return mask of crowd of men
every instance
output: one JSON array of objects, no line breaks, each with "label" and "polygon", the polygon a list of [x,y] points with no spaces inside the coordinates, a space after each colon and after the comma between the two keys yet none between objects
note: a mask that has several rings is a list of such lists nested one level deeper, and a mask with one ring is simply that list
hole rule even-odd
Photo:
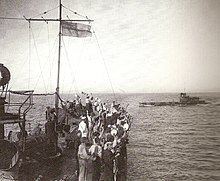
[{"label": "crowd of men", "polygon": [[67,147],[73,147],[77,164],[76,174],[78,175],[79,181],[85,181],[87,178],[88,172],[88,162],[91,161],[92,163],[92,181],[100,181],[101,172],[104,172],[104,180],[107,181],[119,180],[119,177],[125,177],[126,167],[126,145],[128,142],[128,133],[131,123],[132,117],[127,113],[126,109],[122,107],[114,101],[109,105],[103,102],[99,98],[95,98],[91,95],[82,92],[82,97],[85,97],[85,105],[82,104],[80,95],[75,95],[74,101],[70,102],[71,101],[62,102],[63,109],[70,115],[80,120],[76,125],[75,134],[76,136],[72,139],[71,135],[74,131],[71,132],[71,128],[64,129],[66,136],[66,141]]},{"label": "crowd of men", "polygon": [[[105,181],[122,180],[126,180],[126,160],[127,156],[126,145],[128,142],[128,134],[131,124],[132,118],[128,113],[125,108],[121,106],[114,101],[111,104],[103,102],[99,98],[95,98],[91,95],[82,92],[82,96],[76,95],[74,101],[67,101],[61,100],[62,109],[58,110],[58,117],[55,108],[47,107],[46,114],[46,120],[45,129],[47,146],[42,149],[44,155],[56,154],[58,142],[58,134],[65,134],[66,147],[74,150],[73,152],[76,162],[76,168],[75,173],[78,177],[80,181],[86,181],[88,174],[88,163],[92,163],[92,181],[100,181],[101,173],[105,173],[103,177]],[[34,148],[32,141],[37,144],[36,140],[39,137],[41,142],[45,140],[40,136],[42,133],[41,125],[39,123],[32,131],[29,135],[36,136],[26,140],[30,142],[29,147]],[[11,131],[8,136],[9,140],[14,142],[18,140],[13,136],[13,132]],[[64,113],[63,116],[59,116],[59,113]],[[82,103],[81,97],[85,98]],[[74,118],[72,122],[71,123],[70,118]]]}]

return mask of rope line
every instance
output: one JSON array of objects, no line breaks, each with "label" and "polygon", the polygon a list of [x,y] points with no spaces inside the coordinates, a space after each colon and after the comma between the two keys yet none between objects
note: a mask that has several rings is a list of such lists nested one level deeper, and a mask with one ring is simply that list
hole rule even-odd
[{"label": "rope line", "polygon": [[29,20],[29,72],[28,85],[28,90],[30,87],[30,79],[31,65],[31,25]]},{"label": "rope line", "polygon": [[[49,26],[47,21],[46,25],[47,23],[47,39],[48,43],[47,41],[48,45],[48,60],[50,66],[50,43],[49,30]],[[49,87],[53,87],[51,86],[51,82],[49,78],[48,82],[49,81],[47,84],[47,91]],[[51,73],[51,68],[50,70],[50,75]],[[50,86],[49,85],[50,83]]]},{"label": "rope line", "polygon": [[109,73],[108,68],[107,70],[107,65],[104,58],[100,45],[98,39],[94,30],[93,26],[91,26],[92,28],[93,33],[95,36],[96,41],[99,49],[99,51],[101,55],[102,60],[104,64],[108,78],[110,83],[111,87],[115,100],[117,100],[115,92],[113,86]]},{"label": "rope line", "polygon": [[[42,96],[55,95],[55,91],[54,93],[43,93],[45,94],[41,93],[43,94],[37,93],[31,94],[34,96]],[[47,102],[49,103],[49,99]]]},{"label": "rope line", "polygon": [[[55,45],[57,45],[58,37],[59,36],[57,33],[57,36],[55,40],[52,48],[50,52],[52,53],[52,50],[54,50],[53,56],[50,66],[51,67],[50,70],[50,79],[47,81],[50,81],[52,77],[52,70],[54,66],[55,62],[56,54],[57,53],[56,50],[58,48],[55,48]],[[51,83],[51,90],[52,88],[52,81]]]},{"label": "rope line", "polygon": [[[47,30],[47,36],[48,50],[48,63],[50,67],[50,40],[49,31],[49,27],[48,22],[44,21],[46,22]],[[51,86],[52,82],[52,80],[51,82],[49,78],[48,82],[49,81],[47,84],[47,86],[46,90],[48,90],[49,87],[53,87]],[[49,104],[49,100],[47,98],[47,104]],[[51,71],[51,68],[50,69]]]},{"label": "rope line", "polygon": [[86,16],[84,16],[80,14],[75,11],[72,10],[68,8],[63,5],[63,7],[76,15],[77,15],[84,18],[89,20],[90,19]]},{"label": "rope line", "polygon": [[52,11],[60,7],[58,6],[56,7],[44,12],[30,18],[32,19],[33,18],[37,18],[35,17],[41,16],[47,14],[47,13]]},{"label": "rope line", "polygon": [[[48,46],[48,55],[49,65],[50,63],[50,42],[49,29],[48,22],[47,25],[47,32]],[[51,81],[47,80],[50,82],[50,87],[53,87],[51,85]],[[48,85],[47,89],[48,91],[49,84],[48,82],[47,86]],[[51,68],[50,71],[51,73]]]},{"label": "rope line", "polygon": [[21,18],[9,17],[0,17],[0,19],[5,20],[25,20],[26,22],[26,19],[25,18]]},{"label": "rope line", "polygon": [[31,27],[31,31],[34,42],[34,46],[36,51],[37,57],[39,63],[40,69],[40,74],[41,72],[40,76],[39,76],[34,88],[35,89],[37,85],[40,78],[41,75],[42,77],[45,90],[46,90],[45,80],[44,80],[42,67],[41,64],[38,51],[35,38]]},{"label": "rope line", "polygon": [[[74,74],[73,75],[73,77],[71,85],[68,92],[68,97],[66,98],[70,99],[72,88],[74,86],[75,93],[77,92],[76,88],[77,90],[77,86],[76,83],[77,85],[76,80]],[[67,50],[67,48],[65,48],[66,46],[66,44],[64,44],[64,39],[62,35],[62,41],[65,49],[65,55],[66,53],[67,62],[69,60],[69,56]],[[67,44],[68,48],[69,47],[70,41],[70,39],[68,39]],[[73,70],[71,71],[71,69],[70,72],[71,72],[74,71],[72,72],[75,73],[75,70]],[[69,20],[70,20],[69,16],[67,15],[66,15]],[[74,85],[74,81],[75,79],[75,83]],[[69,66],[69,70],[70,68]]]},{"label": "rope line", "polygon": [[[74,70],[73,73],[71,72],[72,79],[72,83],[74,86],[75,93],[76,92],[78,92],[78,88],[77,83],[75,77]],[[69,66],[68,66],[71,71],[72,69],[69,58],[67,50],[64,42],[63,38],[62,36],[62,40],[65,52],[67,60]],[[72,87],[72,85],[71,85],[69,93],[71,91]]]},{"label": "rope line", "polygon": [[[79,61],[82,61],[83,54],[85,49],[85,39],[83,39],[83,44],[82,49],[79,56]],[[78,94],[82,91],[79,91],[78,88],[76,93],[78,93]]]},{"label": "rope line", "polygon": [[[1,15],[0,19],[11,20],[26,20],[24,21],[28,20],[23,16],[22,18],[10,17],[2,17]],[[30,19],[35,18],[39,16],[41,16],[47,14],[47,13],[52,11],[58,8],[60,6],[58,6],[54,8],[39,14],[30,18]],[[22,14],[20,12],[15,9],[18,13],[19,12],[20,16]]]}]

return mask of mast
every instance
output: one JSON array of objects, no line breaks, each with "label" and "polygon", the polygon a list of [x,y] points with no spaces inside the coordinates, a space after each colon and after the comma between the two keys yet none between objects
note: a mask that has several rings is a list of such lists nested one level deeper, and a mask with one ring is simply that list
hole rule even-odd
[{"label": "mast", "polygon": [[[57,117],[57,122],[58,120],[58,115],[59,99],[59,93],[60,89],[59,85],[60,77],[60,67],[61,51],[61,43],[62,31],[61,33],[62,29],[62,22],[69,21],[85,21],[89,22],[94,21],[87,18],[86,20],[72,20],[70,19],[66,20],[62,20],[62,5],[61,1],[63,0],[59,0],[59,18],[58,20],[54,19],[43,19],[47,21],[49,20],[50,21],[59,21],[59,41],[58,58],[58,67],[57,71],[58,69],[57,76],[57,84],[55,98],[55,109]],[[35,21],[39,21],[39,19],[31,19],[29,20]]]},{"label": "mast", "polygon": [[[58,123],[58,116],[59,98],[60,84],[59,86],[60,80],[60,71],[61,53],[61,46],[62,28],[62,22],[70,21],[73,22],[89,22],[94,21],[87,18],[87,19],[68,19],[62,19],[62,8],[63,6],[61,2],[63,0],[59,0],[59,19],[44,18],[42,17],[41,19],[35,18],[27,18],[24,16],[23,16],[24,18],[10,18],[0,17],[0,19],[7,19],[24,20],[28,21],[30,28],[30,23],[31,21],[50,22],[59,22],[59,42],[58,55],[57,80],[57,84],[55,96],[55,110],[56,114],[55,125],[55,129],[56,131],[56,126]],[[56,139],[55,151],[57,151],[58,137]],[[3,127],[2,126],[0,123],[0,137],[4,137],[2,136],[1,135],[2,131],[1,131]],[[1,104],[0,106],[0,114],[1,112]],[[25,124],[24,125],[25,127]]]},{"label": "mast", "polygon": [[58,57],[58,65],[57,80],[57,84],[55,98],[55,108],[57,117],[58,117],[58,113],[59,97],[58,99],[59,91],[59,87],[60,71],[60,65],[61,49],[61,29],[62,13],[62,7],[61,0],[59,0],[59,42]]},{"label": "mast", "polygon": [[24,18],[14,18],[6,17],[8,18],[2,17],[0,17],[0,19],[4,19],[11,20],[9,19],[21,20],[25,20],[29,22],[29,27],[31,21],[50,22],[59,22],[59,41],[58,56],[58,60],[57,79],[57,83],[55,95],[55,109],[57,117],[58,117],[58,113],[59,99],[59,94],[60,88],[59,84],[60,80],[60,71],[61,53],[61,46],[62,28],[62,22],[70,21],[71,22],[92,22],[93,20],[86,18],[88,19],[62,19],[62,6],[63,8],[61,1],[63,0],[59,0],[59,19],[43,18],[44,19],[32,18],[27,18],[24,16],[23,16]]},{"label": "mast", "polygon": [[[55,125],[55,129],[56,131],[56,127],[58,123],[58,114],[59,98],[59,87],[60,71],[60,65],[61,49],[61,29],[62,13],[62,7],[61,0],[59,0],[59,21],[58,19],[59,23],[59,42],[58,57],[58,62],[57,77],[57,84],[55,96],[55,110],[56,114]],[[55,152],[57,152],[58,138],[56,134],[55,150]]]}]

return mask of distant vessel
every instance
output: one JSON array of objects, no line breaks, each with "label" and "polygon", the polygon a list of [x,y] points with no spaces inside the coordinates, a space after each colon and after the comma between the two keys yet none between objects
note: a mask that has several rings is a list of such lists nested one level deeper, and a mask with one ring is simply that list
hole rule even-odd
[{"label": "distant vessel", "polygon": [[143,107],[158,106],[179,106],[177,105],[181,106],[192,105],[202,104],[206,104],[208,103],[204,101],[206,100],[200,100],[200,98],[198,97],[191,97],[187,95],[185,94],[187,93],[180,93],[179,102],[175,101],[161,102],[152,102],[154,101],[148,102],[139,102],[139,107]]},{"label": "distant vessel", "polygon": [[205,100],[200,100],[200,98],[198,97],[191,97],[186,95],[186,93],[180,93],[180,100],[179,104],[184,105],[191,105],[202,104],[206,104]]}]

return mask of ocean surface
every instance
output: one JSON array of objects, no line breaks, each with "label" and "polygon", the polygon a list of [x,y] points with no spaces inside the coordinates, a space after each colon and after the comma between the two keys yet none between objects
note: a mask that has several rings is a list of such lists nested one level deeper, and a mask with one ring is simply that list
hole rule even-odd
[{"label": "ocean surface", "polygon": [[[129,143],[127,148],[128,154],[128,167],[127,180],[131,181],[160,180],[168,181],[175,180],[196,180],[200,181],[215,180],[220,180],[220,93],[208,93],[190,94],[190,96],[198,96],[210,104],[181,107],[179,106],[139,107],[138,102],[145,101],[178,101],[180,95],[172,93],[173,94],[101,94],[93,95],[100,98],[104,102],[110,103],[115,99],[123,106],[128,106],[127,110],[133,117],[133,121],[131,129],[129,133]],[[27,114],[28,124],[27,129],[31,130],[36,124],[45,122],[45,111],[47,105],[52,106],[54,103],[54,99],[51,95],[50,97],[43,96],[41,97],[34,97],[34,108]],[[64,100],[73,100],[75,95],[63,95]]]}]

